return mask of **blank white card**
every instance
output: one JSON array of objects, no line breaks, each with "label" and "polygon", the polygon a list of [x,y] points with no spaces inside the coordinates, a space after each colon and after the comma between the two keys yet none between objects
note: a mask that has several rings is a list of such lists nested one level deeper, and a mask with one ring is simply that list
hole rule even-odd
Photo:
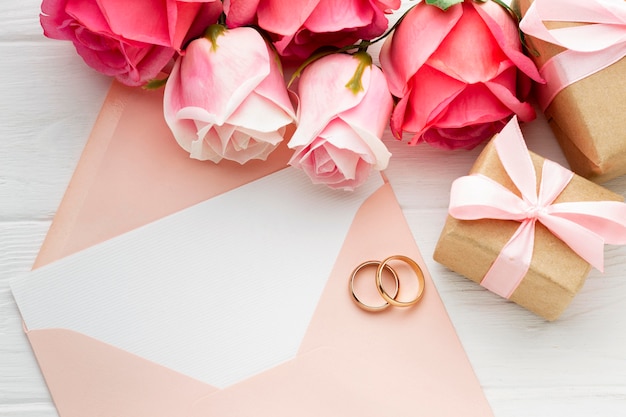
[{"label": "blank white card", "polygon": [[352,193],[315,185],[299,170],[287,168],[266,177],[23,275],[10,284],[27,329],[62,328],[79,332],[220,388],[225,387],[295,357],[324,286],[358,207],[383,183],[379,175],[372,175],[368,182]]}]

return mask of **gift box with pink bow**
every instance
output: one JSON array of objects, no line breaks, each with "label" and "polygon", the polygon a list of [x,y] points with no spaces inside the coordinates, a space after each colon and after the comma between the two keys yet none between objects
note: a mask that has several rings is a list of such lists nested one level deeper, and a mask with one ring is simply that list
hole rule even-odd
[{"label": "gift box with pink bow", "polygon": [[626,105],[626,4],[624,0],[518,0],[517,5],[524,16],[519,27],[525,34],[529,49],[546,83],[536,86],[537,99],[549,122],[573,171],[596,182],[603,182],[626,173],[626,119],[624,112]]},{"label": "gift box with pink bow", "polygon": [[626,244],[626,206],[621,196],[572,172],[558,164],[528,151],[518,123],[514,117],[505,127],[485,148],[476,161],[470,174],[454,181],[451,188],[449,214],[434,253],[436,261],[480,284],[491,291],[549,320],[558,318],[581,288],[592,266],[603,270],[604,244]]}]

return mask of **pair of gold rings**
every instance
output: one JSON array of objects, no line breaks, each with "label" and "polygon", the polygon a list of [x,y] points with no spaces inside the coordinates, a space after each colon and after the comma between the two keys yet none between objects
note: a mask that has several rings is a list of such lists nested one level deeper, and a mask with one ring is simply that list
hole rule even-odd
[{"label": "pair of gold rings", "polygon": [[[416,304],[422,298],[425,285],[423,272],[419,265],[412,259],[403,255],[393,255],[381,261],[373,260],[367,261],[362,263],[354,269],[350,277],[349,286],[353,301],[361,308],[367,311],[374,312],[382,311],[390,306],[401,307],[409,307]],[[376,288],[379,296],[382,297],[383,303],[376,305],[365,304],[357,294],[355,288],[355,282],[362,269],[376,266],[375,280]],[[399,261],[408,265],[415,274],[418,283],[418,287],[416,293],[413,298],[407,301],[403,301],[398,299],[400,291],[400,280],[397,271],[389,264],[394,261]],[[393,278],[394,286],[393,291],[389,292],[384,286],[383,281],[383,275],[384,271],[389,272]]]}]

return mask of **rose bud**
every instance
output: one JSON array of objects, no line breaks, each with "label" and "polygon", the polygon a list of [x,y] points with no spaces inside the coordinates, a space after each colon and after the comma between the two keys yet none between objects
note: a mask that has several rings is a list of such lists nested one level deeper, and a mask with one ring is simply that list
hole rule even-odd
[{"label": "rose bud", "polygon": [[449,8],[445,11],[422,2],[413,7],[399,24],[392,35],[386,39],[380,54],[381,65],[388,79],[391,92],[398,100],[391,119],[392,132],[400,140],[405,131],[413,135],[409,143],[413,145],[423,141],[435,146],[448,149],[471,149],[497,133],[515,113],[521,121],[532,121],[535,117],[534,109],[526,100],[529,95],[532,80],[542,81],[534,63],[523,53],[516,22],[506,9],[492,1],[464,1]]},{"label": "rose bud", "polygon": [[296,150],[289,164],[304,170],[314,183],[321,183],[333,188],[352,190],[367,179],[372,169],[381,170],[387,166],[391,154],[381,140],[383,132],[389,121],[393,104],[393,100],[382,72],[377,66],[371,64],[371,57],[363,51],[354,55],[332,54],[315,61],[304,69],[298,84],[300,101],[298,126],[288,145]]},{"label": "rose bud", "polygon": [[190,153],[191,158],[218,162],[223,159],[236,161],[242,164],[252,159],[265,159],[283,139],[283,135],[288,125],[295,123],[295,114],[276,55],[263,38],[255,29],[245,27],[228,29],[220,25],[212,25],[207,31],[207,36],[192,41],[186,49],[186,53],[177,60],[165,87],[164,102],[165,119],[180,146]]},{"label": "rose bud", "polygon": [[340,47],[350,45],[361,39],[372,39],[382,34],[388,28],[388,21],[385,14],[400,7],[401,0],[279,0],[224,0],[224,6],[228,26],[257,25],[270,35],[275,47],[280,55],[290,61],[301,61],[307,58],[318,48],[331,46]]},{"label": "rose bud", "polygon": [[158,1],[154,0],[136,0],[125,2],[110,0],[42,0],[40,21],[46,36],[51,38],[72,41],[78,53],[89,66],[106,75],[115,77],[121,83],[132,86],[142,85],[156,77],[170,62],[185,40],[194,33],[199,25],[216,22],[222,10],[221,2],[216,0],[181,1],[175,0]]}]

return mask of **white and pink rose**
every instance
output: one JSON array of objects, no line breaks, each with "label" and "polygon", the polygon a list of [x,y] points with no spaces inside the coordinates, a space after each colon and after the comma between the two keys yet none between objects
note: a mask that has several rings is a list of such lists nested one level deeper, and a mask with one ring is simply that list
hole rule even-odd
[{"label": "white and pink rose", "polygon": [[165,87],[164,104],[165,119],[180,146],[190,153],[191,158],[218,162],[224,159],[236,161],[242,164],[252,159],[266,159],[282,140],[287,126],[295,123],[296,117],[276,55],[256,29],[245,27],[228,29],[220,25],[214,25],[209,28],[206,36],[192,41],[186,49],[186,53],[177,60]]},{"label": "white and pink rose", "polygon": [[382,141],[382,135],[388,123],[393,105],[393,99],[381,69],[371,63],[371,57],[363,52],[354,55],[334,54],[326,56],[313,63],[304,70],[299,81],[298,90],[300,101],[298,126],[289,143],[295,151],[290,163],[306,172],[314,183],[321,183],[330,187],[351,190],[366,181],[372,169],[381,170],[386,168],[391,155]]}]

